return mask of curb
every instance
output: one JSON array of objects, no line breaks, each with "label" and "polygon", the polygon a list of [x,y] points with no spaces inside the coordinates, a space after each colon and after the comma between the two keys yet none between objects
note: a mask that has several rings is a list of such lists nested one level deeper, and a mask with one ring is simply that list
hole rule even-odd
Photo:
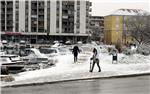
[{"label": "curb", "polygon": [[150,75],[150,73],[142,73],[140,74],[135,74],[121,75],[114,76],[102,77],[97,77],[85,78],[73,79],[65,80],[53,81],[49,82],[51,81],[47,82],[45,82],[33,83],[23,84],[15,85],[1,86],[1,88],[15,87],[19,87],[28,86],[34,86],[38,85],[51,84],[59,83],[72,81],[76,81],[87,80],[100,79],[108,79],[117,78],[121,78],[132,77],[143,76]]}]

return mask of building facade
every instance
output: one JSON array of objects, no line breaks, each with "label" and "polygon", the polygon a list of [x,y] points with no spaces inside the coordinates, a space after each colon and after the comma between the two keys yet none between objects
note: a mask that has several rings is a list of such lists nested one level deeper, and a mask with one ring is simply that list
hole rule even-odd
[{"label": "building facade", "polygon": [[4,40],[13,41],[15,42],[19,40],[24,40],[29,42],[30,43],[37,43],[44,40],[51,41],[57,40],[68,41],[66,40],[81,41],[86,40],[89,35],[88,33],[89,31],[89,20],[91,9],[91,2],[83,0],[80,1],[78,0],[30,0],[20,1],[22,0],[2,0],[0,4],[0,14],[1,12],[0,19],[0,23],[1,39]]},{"label": "building facade", "polygon": [[104,17],[104,39],[106,44],[113,44],[122,43],[124,44],[131,43],[135,40],[130,36],[130,31],[127,27],[126,21],[129,20],[127,19],[132,17],[133,18],[137,17],[141,15],[144,15],[145,13],[149,13],[145,11],[140,9],[120,9],[118,10],[113,13],[109,15]]}]

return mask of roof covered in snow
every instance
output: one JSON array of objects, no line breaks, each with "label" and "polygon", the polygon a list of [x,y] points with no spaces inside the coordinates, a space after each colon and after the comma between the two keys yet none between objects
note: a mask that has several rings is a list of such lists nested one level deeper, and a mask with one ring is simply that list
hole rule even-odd
[{"label": "roof covered in snow", "polygon": [[141,15],[150,14],[146,11],[141,9],[118,9],[118,10],[114,12],[111,14],[109,15],[131,15],[132,16],[137,15]]}]

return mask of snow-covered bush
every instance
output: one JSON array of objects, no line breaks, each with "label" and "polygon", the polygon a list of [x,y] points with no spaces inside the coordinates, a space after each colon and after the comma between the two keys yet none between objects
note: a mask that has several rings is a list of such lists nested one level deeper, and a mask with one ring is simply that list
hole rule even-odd
[{"label": "snow-covered bush", "polygon": [[105,49],[106,48],[108,52],[112,51],[112,49],[115,49],[115,45],[105,45]]},{"label": "snow-covered bush", "polygon": [[110,56],[111,55],[115,52],[116,53],[118,53],[118,50],[115,48],[111,47],[111,49],[109,46],[108,51]]},{"label": "snow-covered bush", "polygon": [[137,48],[137,52],[143,55],[149,55],[150,53],[150,45],[143,44],[141,45]]},{"label": "snow-covered bush", "polygon": [[123,50],[123,54],[127,55],[131,55],[130,50],[127,48]]},{"label": "snow-covered bush", "polygon": [[107,48],[103,47],[100,46],[100,52],[103,53],[108,53],[108,52]]},{"label": "snow-covered bush", "polygon": [[134,54],[130,56],[122,54],[121,54],[118,60],[118,63],[133,64],[142,63],[149,63],[148,57],[140,54]]},{"label": "snow-covered bush", "polygon": [[136,48],[131,48],[133,47],[129,48],[125,48],[123,51],[123,54],[128,55],[132,55],[136,53]]}]

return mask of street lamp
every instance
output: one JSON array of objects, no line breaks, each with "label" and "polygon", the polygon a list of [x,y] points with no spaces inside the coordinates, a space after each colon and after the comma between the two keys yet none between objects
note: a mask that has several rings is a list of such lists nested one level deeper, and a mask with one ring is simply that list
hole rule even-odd
[{"label": "street lamp", "polygon": [[91,42],[91,36],[92,32],[90,30],[86,33],[88,33],[88,42]]}]

